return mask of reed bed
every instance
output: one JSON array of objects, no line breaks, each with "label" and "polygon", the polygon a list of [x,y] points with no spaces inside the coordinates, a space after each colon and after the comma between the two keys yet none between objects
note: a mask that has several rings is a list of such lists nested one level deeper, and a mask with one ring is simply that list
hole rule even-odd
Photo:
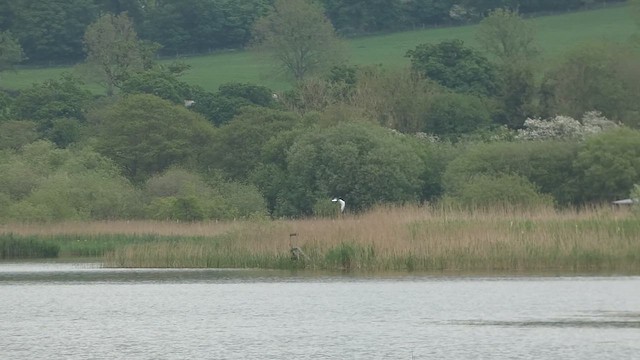
[{"label": "reed bed", "polygon": [[[640,219],[629,212],[600,208],[577,211],[556,211],[549,208],[526,212],[502,209],[487,211],[466,211],[417,207],[379,208],[366,214],[329,219],[285,220],[257,223],[242,223],[224,236],[187,241],[169,242],[149,242],[125,246],[107,254],[105,259],[107,266],[126,267],[222,267],[245,268],[300,268],[317,270],[376,271],[487,271],[514,272],[548,271],[565,272],[607,272],[612,271],[640,273]],[[290,249],[299,247],[305,255],[296,259],[291,256]]]},{"label": "reed bed", "polygon": [[[640,217],[630,211],[613,209],[606,207],[566,211],[551,209],[538,209],[527,211],[505,208],[473,211],[430,207],[379,207],[365,214],[317,219],[214,223],[123,222],[74,223],[29,225],[6,225],[0,231],[48,239],[61,245],[61,254],[82,254],[82,250],[73,250],[74,244],[82,248],[85,239],[97,249],[94,254],[103,256],[105,266],[118,267],[260,268],[334,270],[372,272],[395,271],[498,272],[611,272],[640,273]],[[304,255],[292,257],[291,248],[299,248]]]}]

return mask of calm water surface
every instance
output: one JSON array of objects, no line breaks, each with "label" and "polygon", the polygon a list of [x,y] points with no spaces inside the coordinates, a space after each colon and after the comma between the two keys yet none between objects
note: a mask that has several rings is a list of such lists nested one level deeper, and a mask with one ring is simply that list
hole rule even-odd
[{"label": "calm water surface", "polygon": [[26,263],[0,263],[0,359],[640,359],[640,277],[458,277],[436,276],[362,277],[293,274],[282,272],[230,270],[150,270],[104,269],[94,264]]}]

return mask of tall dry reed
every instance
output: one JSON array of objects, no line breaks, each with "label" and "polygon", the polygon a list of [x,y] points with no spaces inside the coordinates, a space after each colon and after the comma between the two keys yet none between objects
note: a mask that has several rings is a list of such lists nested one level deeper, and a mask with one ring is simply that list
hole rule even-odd
[{"label": "tall dry reed", "polygon": [[[468,211],[441,208],[413,207],[394,208],[380,207],[365,214],[328,219],[282,220],[266,222],[247,222],[230,224],[226,235],[191,241],[148,243],[120,247],[106,257],[106,262],[112,266],[139,267],[240,267],[334,269],[370,271],[606,271],[640,272],[640,220],[628,211],[615,211],[606,207],[571,211],[558,211],[551,209],[539,209],[526,212],[503,209]],[[297,260],[291,260],[290,251],[294,246],[300,248],[305,255]]]}]

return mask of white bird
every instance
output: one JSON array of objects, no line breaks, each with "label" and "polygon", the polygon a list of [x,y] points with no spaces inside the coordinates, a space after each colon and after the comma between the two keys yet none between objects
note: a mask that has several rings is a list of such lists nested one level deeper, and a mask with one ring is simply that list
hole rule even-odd
[{"label": "white bird", "polygon": [[345,205],[346,205],[345,201],[339,198],[334,198],[333,197],[332,202],[339,202],[340,206],[341,213],[342,212],[344,212]]},{"label": "white bird", "polygon": [[184,100],[184,106],[187,107],[191,107],[194,103],[195,105],[195,101],[193,100]]},{"label": "white bird", "polygon": [[638,201],[640,200],[636,199],[628,198],[630,199],[625,199],[614,201],[613,200],[613,204],[618,205],[630,205],[636,203],[640,202]]}]

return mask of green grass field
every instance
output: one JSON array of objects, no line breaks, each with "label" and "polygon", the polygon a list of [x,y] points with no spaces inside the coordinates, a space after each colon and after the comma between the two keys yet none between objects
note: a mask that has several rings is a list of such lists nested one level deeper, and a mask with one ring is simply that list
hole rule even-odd
[{"label": "green grass field", "polygon": [[[539,44],[543,51],[543,66],[548,67],[564,52],[581,43],[591,41],[626,41],[637,29],[630,14],[628,6],[612,6],[602,9],[535,18],[528,20],[534,23],[537,29]],[[211,55],[186,58],[182,60],[191,66],[191,70],[182,78],[186,81],[214,92],[220,84],[231,82],[250,82],[281,90],[291,86],[287,81],[274,75],[270,64],[246,51],[237,51]],[[406,51],[422,43],[434,43],[449,39],[461,39],[471,46],[475,45],[474,34],[476,26],[442,28],[418,30],[357,38],[348,40],[351,64],[381,64],[388,67],[400,67],[408,64],[408,59],[404,57]],[[6,72],[0,75],[0,88],[21,89],[43,80],[57,77],[63,72],[72,70],[71,66],[51,68],[23,69],[13,72]],[[92,90],[99,91],[99,87],[91,86]],[[169,63],[174,60],[162,60]]]}]

